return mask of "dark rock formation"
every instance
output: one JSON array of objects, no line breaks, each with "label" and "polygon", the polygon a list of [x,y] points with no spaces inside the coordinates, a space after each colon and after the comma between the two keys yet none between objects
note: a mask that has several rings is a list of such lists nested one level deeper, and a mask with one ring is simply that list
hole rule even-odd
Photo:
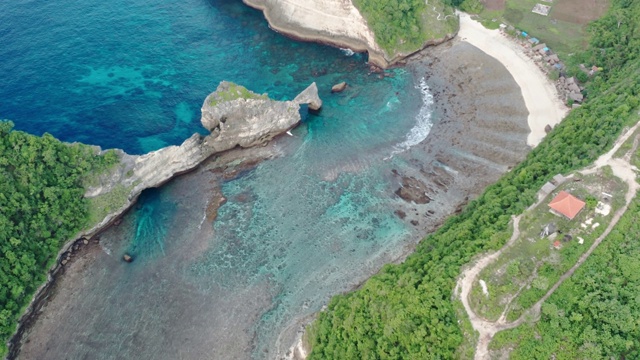
[{"label": "dark rock formation", "polygon": [[425,184],[421,181],[413,177],[402,177],[402,185],[395,193],[399,196],[406,201],[411,202],[418,204],[426,204],[430,202],[431,198],[427,194],[428,191],[430,191]]}]

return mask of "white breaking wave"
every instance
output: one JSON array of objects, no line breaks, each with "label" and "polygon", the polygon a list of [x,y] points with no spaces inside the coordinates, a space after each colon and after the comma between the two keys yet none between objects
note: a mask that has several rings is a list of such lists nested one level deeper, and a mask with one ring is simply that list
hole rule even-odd
[{"label": "white breaking wave", "polygon": [[396,97],[394,97],[386,103],[385,112],[391,111],[396,109],[400,103],[399,99]]},{"label": "white breaking wave", "polygon": [[[199,225],[198,226],[198,230],[201,230],[201,228],[206,219],[206,207],[205,209],[202,220],[201,221]],[[207,205],[208,207],[208,203],[207,201]]]},{"label": "white breaking wave", "polygon": [[432,127],[432,108],[434,101],[429,87],[426,82],[425,78],[422,78],[415,88],[419,89],[422,95],[423,104],[416,118],[416,123],[406,136],[404,141],[394,146],[392,153],[392,156],[396,154],[401,153],[418,144],[426,139]]},{"label": "white breaking wave", "polygon": [[111,256],[111,254],[112,254],[110,249],[105,246],[102,242],[99,242],[99,245],[104,252],[108,255]]},{"label": "white breaking wave", "polygon": [[347,56],[351,56],[355,54],[351,49],[340,48],[340,49],[343,53],[343,54]]}]

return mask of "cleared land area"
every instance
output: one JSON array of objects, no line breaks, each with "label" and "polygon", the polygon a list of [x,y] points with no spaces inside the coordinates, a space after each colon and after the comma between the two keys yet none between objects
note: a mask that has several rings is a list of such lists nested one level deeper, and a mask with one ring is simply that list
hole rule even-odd
[{"label": "cleared land area", "polygon": [[[543,215],[534,213],[547,197],[541,196],[539,201],[522,214],[513,218],[513,233],[506,245],[497,252],[481,256],[461,273],[454,293],[460,298],[474,330],[479,334],[474,359],[481,360],[497,357],[508,356],[522,334],[499,339],[498,354],[489,353],[489,345],[494,336],[502,331],[519,327],[525,323],[533,324],[541,317],[541,313],[545,315],[558,315],[557,307],[554,311],[545,303],[563,283],[573,275],[612,231],[632,203],[640,186],[636,181],[637,168],[630,164],[637,148],[637,137],[633,141],[633,147],[621,158],[615,157],[621,147],[634,135],[640,124],[640,122],[623,134],[611,150],[597,159],[593,165],[579,172],[583,176],[597,175],[602,173],[611,178],[602,178],[604,186],[612,186],[615,177],[627,184],[627,189],[624,193],[624,204],[612,214],[603,232],[598,235],[584,253],[569,257],[564,261],[554,261],[571,268],[561,267],[565,272],[550,286],[549,280],[542,281],[537,273],[535,257],[545,253],[544,249],[538,249],[529,245],[520,245],[518,241],[523,236],[529,240],[526,230],[521,234],[520,220],[524,217],[533,214],[532,218]],[[520,276],[521,282],[514,294],[499,297],[497,306],[473,307],[473,299],[483,296],[489,298],[492,289],[485,282],[481,283],[479,278],[485,269],[491,269],[492,265],[502,263],[507,265],[514,259],[508,255],[519,249],[529,256],[532,252],[526,252],[527,248],[534,248],[534,270],[529,272],[529,276]],[[523,290],[536,289],[540,291],[532,294],[527,308],[521,308],[513,321],[507,319],[507,312],[513,307],[512,302]],[[486,317],[479,311],[489,312],[489,310],[503,308],[497,319],[494,313]],[[510,274],[508,269],[504,269],[511,278],[516,277],[521,268],[519,263]],[[582,317],[581,313],[571,317],[570,321],[580,321]],[[555,250],[560,250],[560,241],[554,241],[553,246]],[[476,284],[480,284],[480,294],[476,289],[474,297],[473,288]],[[549,231],[545,230],[540,234],[547,238]],[[593,185],[585,185],[585,189],[593,189]],[[524,349],[529,357],[533,354]],[[581,221],[580,225],[581,229],[585,223]],[[598,227],[591,225],[592,231]],[[610,209],[608,213],[600,215],[609,216]],[[559,272],[547,275],[559,275]],[[536,340],[543,337],[538,334]],[[572,219],[581,220],[580,216]],[[587,231],[584,235],[592,235]],[[584,240],[581,245],[587,245]],[[494,270],[493,274],[500,272]]]},{"label": "cleared land area", "polygon": [[[485,24],[504,22],[526,32],[548,44],[551,49],[561,55],[566,55],[586,48],[588,43],[588,34],[586,30],[586,24],[602,16],[609,7],[610,0],[599,1],[591,0],[582,1],[578,0],[556,0],[549,2],[538,0],[483,0],[485,9],[479,14]],[[531,11],[538,4],[551,7],[548,16],[542,16]]]}]

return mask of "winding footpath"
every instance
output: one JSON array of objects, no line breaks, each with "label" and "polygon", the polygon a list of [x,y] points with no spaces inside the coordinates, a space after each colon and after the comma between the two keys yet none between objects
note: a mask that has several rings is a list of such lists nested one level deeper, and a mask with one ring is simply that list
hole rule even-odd
[{"label": "winding footpath", "polygon": [[[506,304],[503,313],[497,321],[489,321],[477,315],[470,306],[469,295],[479,273],[494,261],[507,249],[512,246],[519,236],[519,222],[522,214],[512,218],[514,230],[508,242],[497,252],[485,255],[479,259],[469,268],[463,271],[458,280],[454,293],[459,296],[471,323],[474,329],[479,335],[474,358],[476,360],[482,360],[489,359],[489,343],[496,333],[500,331],[517,327],[528,318],[539,319],[541,306],[559,287],[567,279],[580,267],[612,230],[625,212],[636,194],[640,186],[636,181],[636,167],[630,164],[631,154],[637,149],[639,139],[635,139],[631,150],[622,158],[612,158],[618,150],[634,133],[640,125],[640,121],[622,135],[611,150],[598,158],[592,166],[579,172],[584,175],[595,173],[599,169],[605,166],[610,166],[614,175],[627,183],[628,190],[625,196],[625,205],[615,213],[605,231],[596,239],[592,245],[579,259],[574,266],[561,276],[559,280],[551,287],[545,295],[528,310],[523,313],[517,320],[507,323],[505,315],[511,303]],[[539,205],[543,198],[524,212]]]}]

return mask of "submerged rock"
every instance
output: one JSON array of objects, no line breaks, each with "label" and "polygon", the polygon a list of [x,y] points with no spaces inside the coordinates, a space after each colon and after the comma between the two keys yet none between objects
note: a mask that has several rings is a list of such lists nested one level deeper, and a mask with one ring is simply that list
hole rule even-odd
[{"label": "submerged rock", "polygon": [[345,90],[347,86],[347,84],[346,82],[342,82],[332,86],[331,92],[333,93],[337,93],[341,92]]},{"label": "submerged rock", "polygon": [[428,192],[432,192],[432,190],[428,188],[426,184],[419,180],[413,177],[403,177],[401,187],[395,192],[399,197],[408,202],[412,202],[418,204],[428,204],[432,200],[427,194]]}]

